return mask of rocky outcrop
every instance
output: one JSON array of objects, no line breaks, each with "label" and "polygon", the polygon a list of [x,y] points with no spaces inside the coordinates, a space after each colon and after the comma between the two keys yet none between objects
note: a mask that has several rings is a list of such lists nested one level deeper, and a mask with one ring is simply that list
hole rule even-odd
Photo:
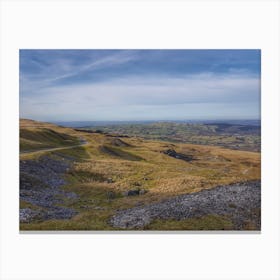
[{"label": "rocky outcrop", "polygon": [[260,214],[255,210],[260,210],[261,204],[261,188],[260,181],[255,181],[223,186],[219,186],[213,189],[205,190],[195,193],[182,195],[154,204],[118,211],[116,215],[113,216],[109,222],[113,226],[122,229],[142,229],[152,221],[155,219],[173,219],[180,220],[212,214],[217,215],[225,215],[231,218],[235,229],[242,229],[244,223],[248,220],[254,224],[257,229],[260,229]]},{"label": "rocky outcrop", "polygon": [[57,205],[62,203],[64,199],[73,200],[77,199],[78,197],[75,193],[64,191],[61,187],[67,183],[63,177],[71,165],[71,161],[67,160],[64,158],[55,159],[45,156],[35,160],[24,160],[20,161],[20,200],[24,201],[36,206],[36,210],[28,208],[20,209],[20,222],[28,222],[34,219],[68,219],[77,213],[75,210]]},{"label": "rocky outcrop", "polygon": [[123,195],[126,196],[132,196],[143,195],[148,192],[146,191],[148,190],[137,188],[139,189],[132,189],[124,192]]},{"label": "rocky outcrop", "polygon": [[187,155],[179,153],[178,154],[175,150],[171,149],[167,149],[169,150],[163,151],[163,153],[169,156],[174,158],[183,160],[189,162],[193,160],[194,159],[192,155]]},{"label": "rocky outcrop", "polygon": [[20,211],[20,222],[22,222],[27,223],[32,221],[33,220],[38,220],[43,221],[41,220],[58,219],[69,219],[73,216],[77,214],[77,212],[73,209],[62,207],[47,207],[46,209],[34,210],[35,209],[25,208],[21,208]]}]

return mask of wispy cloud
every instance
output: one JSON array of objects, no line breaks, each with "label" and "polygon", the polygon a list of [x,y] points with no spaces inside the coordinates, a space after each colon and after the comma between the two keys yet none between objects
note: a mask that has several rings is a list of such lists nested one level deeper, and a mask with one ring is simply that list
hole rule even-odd
[{"label": "wispy cloud", "polygon": [[85,61],[83,63],[77,64],[70,60],[61,58],[60,57],[52,59],[52,63],[46,65],[44,61],[39,62],[33,59],[29,60],[31,64],[35,64],[39,71],[34,73],[26,73],[23,71],[20,72],[21,90],[27,93],[38,89],[51,86],[62,80],[69,78],[71,78],[89,71],[93,71],[124,64],[137,58],[137,53],[130,51],[122,51],[98,58],[90,57]]},{"label": "wispy cloud", "polygon": [[95,70],[104,68],[109,67],[114,67],[112,66],[123,64],[133,60],[136,58],[135,53],[133,53],[128,51],[126,52],[118,53],[96,60],[84,65],[82,65],[79,67],[73,67],[63,75],[47,80],[50,82],[52,82],[71,77],[78,75],[90,70]]},{"label": "wispy cloud", "polygon": [[125,50],[65,51],[23,51],[21,55],[20,80],[20,109],[21,117],[25,117],[43,120],[110,120],[119,119],[174,119],[222,117],[259,117],[260,87],[260,68],[259,51],[179,51]]},{"label": "wispy cloud", "polygon": [[[39,90],[36,97],[26,97],[22,103],[22,114],[31,113],[35,107],[37,112],[41,112],[45,110],[53,113],[56,117],[58,113],[62,115],[66,115],[70,112],[79,112],[80,118],[87,119],[91,116],[101,119],[116,118],[119,114],[118,110],[125,108],[138,108],[138,116],[134,110],[132,118],[141,118],[145,117],[145,111],[151,106],[152,108],[188,104],[196,104],[195,108],[197,109],[199,104],[222,104],[226,107],[236,106],[238,109],[242,103],[249,105],[247,109],[248,113],[256,114],[257,106],[250,110],[250,104],[258,102],[260,97],[259,77],[238,75],[234,74],[224,75],[208,73],[193,75],[188,75],[179,78],[136,76],[132,77],[130,76],[112,80],[109,82],[101,82],[92,84],[50,87]],[[194,111],[192,109],[184,115],[189,117],[189,113]],[[29,104],[26,108],[24,104]],[[203,116],[203,112],[199,113]],[[153,118],[157,118],[156,114]]]}]

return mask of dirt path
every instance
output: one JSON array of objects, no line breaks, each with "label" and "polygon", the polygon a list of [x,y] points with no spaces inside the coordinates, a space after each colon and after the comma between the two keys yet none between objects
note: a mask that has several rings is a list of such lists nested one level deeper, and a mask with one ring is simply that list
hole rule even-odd
[{"label": "dirt path", "polygon": [[88,144],[87,142],[83,142],[83,143],[76,145],[64,147],[52,148],[47,148],[34,151],[24,151],[19,153],[22,155],[30,155],[37,154],[45,152],[55,151],[67,149],[71,149],[72,148],[84,146]]}]

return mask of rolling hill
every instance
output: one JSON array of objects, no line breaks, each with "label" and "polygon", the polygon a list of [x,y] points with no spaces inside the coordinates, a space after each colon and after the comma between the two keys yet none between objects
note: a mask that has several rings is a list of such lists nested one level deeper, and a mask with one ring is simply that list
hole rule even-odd
[{"label": "rolling hill", "polygon": [[[174,229],[212,230],[239,229],[260,229],[260,192],[250,195],[260,188],[260,152],[236,150],[210,145],[197,145],[188,143],[150,139],[145,139],[137,135],[124,137],[121,133],[107,133],[70,128],[29,120],[20,120],[20,230],[108,230],[133,229],[159,230]],[[190,195],[202,193],[205,198],[204,190],[215,190],[209,194],[209,203],[199,204],[195,205],[209,205],[203,210],[198,208],[196,213],[188,216],[181,214],[171,216],[159,214],[157,210],[150,211],[169,204],[173,212],[178,214],[177,201],[186,201],[190,199]],[[136,227],[126,226],[125,219],[136,213],[156,213],[150,215],[147,223],[136,223]],[[217,198],[215,202],[216,208],[223,207],[224,211],[205,211],[211,208],[212,195],[221,195],[222,202]],[[247,207],[244,211],[244,200],[237,199],[246,187]],[[222,187],[219,194],[215,191],[217,186]],[[230,185],[230,196],[227,191]]]}]

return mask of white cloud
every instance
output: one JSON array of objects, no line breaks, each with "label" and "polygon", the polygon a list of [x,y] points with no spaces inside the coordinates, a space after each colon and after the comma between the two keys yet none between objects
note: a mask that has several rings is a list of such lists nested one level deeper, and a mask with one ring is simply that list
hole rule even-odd
[{"label": "white cloud", "polygon": [[[156,119],[167,119],[171,116],[181,118],[195,116],[197,117],[218,114],[215,110],[234,116],[243,115],[254,115],[258,118],[258,104],[260,92],[259,78],[237,73],[225,75],[209,73],[176,77],[129,76],[103,82],[88,84],[78,84],[65,86],[47,87],[41,88],[38,84],[36,94],[29,95],[25,94],[21,101],[21,116],[40,119],[73,120],[116,119],[144,119],[148,117]],[[112,63],[109,58],[99,62],[100,68],[103,64]],[[118,58],[114,57],[115,61],[117,64]],[[87,67],[99,67],[94,65]]]}]

